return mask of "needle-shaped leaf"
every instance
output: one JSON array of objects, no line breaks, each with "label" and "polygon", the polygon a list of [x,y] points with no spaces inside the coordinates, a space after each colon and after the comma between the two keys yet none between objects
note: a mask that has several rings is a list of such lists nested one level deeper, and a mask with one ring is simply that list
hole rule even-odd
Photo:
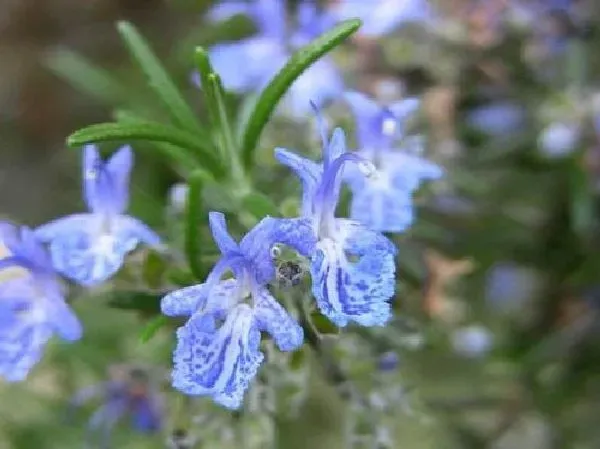
[{"label": "needle-shaped leaf", "polygon": [[193,173],[188,180],[189,189],[188,190],[185,237],[185,250],[190,269],[196,279],[200,280],[204,277],[204,273],[201,262],[201,251],[200,228],[203,221],[201,198],[202,200],[203,178],[199,173]]},{"label": "needle-shaped leaf", "polygon": [[120,33],[131,54],[148,79],[150,87],[151,87],[167,109],[174,123],[188,130],[196,132],[200,132],[200,125],[195,114],[190,107],[155,54],[142,36],[130,22],[120,21],[117,26]]},{"label": "needle-shaped leaf", "polygon": [[92,125],[77,131],[68,137],[67,144],[72,147],[78,147],[84,144],[111,141],[147,141],[171,144],[164,149],[170,149],[169,156],[179,163],[189,164],[192,156],[196,167],[201,166],[216,178],[222,177],[226,171],[217,157],[214,149],[210,143],[203,141],[196,135],[190,132],[170,126],[154,122],[140,120],[136,122],[120,123],[103,123]]},{"label": "needle-shaped leaf", "polygon": [[140,334],[139,339],[141,343],[145,343],[149,341],[157,332],[160,328],[169,323],[169,318],[163,315],[159,315],[152,319],[143,329]]},{"label": "needle-shaped leaf", "polygon": [[252,166],[253,155],[263,130],[266,124],[280,100],[289,89],[295,80],[307,69],[320,58],[334,48],[359,29],[362,22],[358,19],[350,19],[339,24],[331,30],[325,33],[309,44],[294,53],[285,66],[279,71],[262,92],[251,114],[243,135],[242,144],[242,159],[245,167]]},{"label": "needle-shaped leaf", "polygon": [[108,72],[92,63],[85,58],[70,50],[66,49],[58,49],[49,55],[46,59],[46,64],[55,74],[69,82],[73,87],[80,91],[85,93],[99,101],[106,104],[111,105],[119,104],[125,102],[131,96],[126,86],[123,85]]}]

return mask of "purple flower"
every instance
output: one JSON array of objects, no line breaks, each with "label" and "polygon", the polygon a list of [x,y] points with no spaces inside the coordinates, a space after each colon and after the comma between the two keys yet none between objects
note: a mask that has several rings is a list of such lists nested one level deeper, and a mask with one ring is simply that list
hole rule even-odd
[{"label": "purple flower", "polygon": [[49,244],[53,265],[57,271],[83,286],[91,286],[103,282],[116,273],[123,264],[125,256],[141,242],[156,247],[160,245],[160,237],[139,220],[125,214],[128,205],[129,177],[133,162],[133,154],[130,147],[123,147],[106,162],[102,161],[95,146],[89,145],[84,148],[83,173],[83,185],[85,199],[90,212],[70,215],[51,222],[40,227],[35,230],[36,237]]},{"label": "purple flower", "polygon": [[[236,409],[241,406],[245,392],[263,360],[264,356],[260,349],[261,332],[268,333],[281,351],[293,351],[303,344],[303,330],[270,293],[266,285],[275,278],[275,268],[270,251],[276,243],[288,244],[303,254],[309,254],[313,250],[315,243],[308,220],[299,219],[275,219],[268,217],[259,222],[238,244],[228,233],[223,213],[210,212],[209,219],[213,237],[222,255],[203,284],[183,288],[169,294],[162,299],[161,307],[164,314],[170,316],[190,316],[188,322],[177,330],[177,346],[174,353],[173,387],[187,394],[210,396],[217,403],[227,408]],[[233,272],[233,278],[222,280],[223,275],[228,271]]]},{"label": "purple flower", "polygon": [[0,260],[0,376],[11,382],[24,380],[33,366],[41,359],[45,345],[55,332],[64,340],[73,341],[81,337],[82,331],[80,323],[65,301],[63,288],[53,269],[50,259],[43,246],[36,239],[32,231],[26,227],[18,228],[8,223],[0,223],[0,242],[8,254]]},{"label": "purple flower", "polygon": [[95,432],[102,432],[102,447],[108,448],[112,431],[115,425],[127,416],[131,419],[131,425],[137,432],[149,434],[157,433],[162,428],[163,414],[163,404],[156,387],[151,381],[149,374],[143,370],[135,368],[129,371],[127,375],[85,388],[77,392],[71,401],[71,409],[75,408],[96,397],[102,397],[101,404],[91,417],[88,424],[88,439],[91,440]]},{"label": "purple flower", "polygon": [[351,208],[351,217],[373,230],[384,232],[402,232],[412,224],[414,217],[412,196],[423,180],[434,180],[440,178],[443,172],[439,166],[419,156],[423,149],[423,139],[419,136],[405,137],[399,149],[395,151],[396,140],[405,134],[404,126],[407,119],[418,108],[420,101],[414,98],[408,98],[385,107],[381,106],[363,94],[356,92],[347,92],[344,97],[350,106],[356,121],[359,155],[373,163],[376,168],[375,172],[367,178],[353,168],[345,172],[345,179],[353,193]]},{"label": "purple flower", "polygon": [[303,185],[303,195],[302,208],[303,218],[309,220],[317,243],[311,255],[312,292],[322,313],[338,326],[346,326],[351,320],[366,327],[386,324],[391,314],[389,300],[393,296],[395,287],[395,255],[397,251],[393,243],[380,233],[371,230],[356,221],[336,218],[335,213],[341,185],[341,173],[345,167],[357,166],[362,173],[367,176],[376,169],[372,164],[357,154],[346,152],[345,135],[341,129],[335,129],[330,140],[319,114],[324,159],[321,164],[311,161],[285,149],[277,148],[274,153],[278,160],[296,172]]},{"label": "purple flower", "polygon": [[344,20],[357,17],[363,21],[363,25],[359,31],[362,35],[377,37],[390,33],[405,23],[426,21],[432,17],[432,12],[428,3],[426,0],[372,0],[368,1],[346,0],[339,0],[332,8],[332,12],[337,19]]},{"label": "purple flower", "polygon": [[[210,49],[210,60],[215,70],[220,76],[226,88],[238,93],[249,93],[261,90],[286,63],[293,51],[309,42],[334,24],[333,18],[326,14],[319,13],[315,4],[310,1],[301,2],[298,7],[297,24],[293,29],[287,29],[285,3],[278,0],[257,0],[253,2],[225,2],[210,11],[209,18],[216,20],[221,20],[235,14],[247,14],[256,24],[259,30],[256,35],[238,42],[219,44]],[[338,95],[343,90],[343,80],[337,68],[329,58],[323,58],[306,70],[292,86],[283,104],[292,115],[300,117],[308,113],[308,97],[320,104]]]}]

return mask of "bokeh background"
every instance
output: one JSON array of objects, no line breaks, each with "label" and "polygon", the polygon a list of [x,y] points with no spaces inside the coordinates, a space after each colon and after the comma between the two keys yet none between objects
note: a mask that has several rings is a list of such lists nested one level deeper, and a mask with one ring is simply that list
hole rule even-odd
[{"label": "bokeh background", "polygon": [[[562,13],[547,13],[547,2],[504,0],[440,0],[432,3],[440,16],[434,26],[414,22],[377,41],[355,40],[334,53],[354,87],[378,96],[395,95],[398,89],[423,96],[422,124],[429,139],[431,157],[446,166],[449,175],[418,199],[419,220],[412,231],[397,238],[401,250],[400,286],[395,309],[403,322],[386,334],[369,335],[355,345],[352,330],[331,339],[351,377],[373,389],[402,387],[402,407],[382,413],[398,448],[540,448],[599,448],[600,434],[597,423],[600,406],[600,262],[598,194],[600,186],[600,56],[599,4],[593,0],[565,1]],[[32,226],[81,208],[79,151],[65,147],[65,137],[80,127],[108,120],[123,101],[146,102],[146,81],[130,60],[115,28],[116,20],[130,20],[144,34],[200,115],[201,95],[191,81],[193,47],[252,34],[252,25],[239,17],[220,25],[208,23],[202,15],[212,2],[200,0],[2,0],[0,12],[0,215]],[[87,328],[85,339],[71,346],[55,341],[26,383],[0,386],[0,449],[83,448],[87,421],[101,401],[93,401],[69,415],[69,401],[79,389],[106,380],[120,364],[152,365],[167,406],[162,435],[139,435],[125,419],[113,433],[113,448],[161,448],[181,418],[175,412],[179,400],[160,377],[167,368],[174,335],[160,331],[148,344],[139,342],[139,333],[147,321],[140,313],[108,307],[96,297],[76,301],[75,308]],[[307,350],[311,368],[306,401],[297,417],[277,419],[277,448],[344,448],[340,437],[348,404],[330,384]],[[165,233],[170,187],[181,179],[151,151],[139,151],[132,186],[132,214]],[[305,125],[277,118],[264,141],[263,165],[274,167],[269,151],[276,145],[311,151]],[[365,368],[350,362],[358,357],[376,360],[389,349],[399,353],[399,367],[383,374],[375,362]],[[263,192],[284,201],[276,175],[257,175]],[[128,86],[127,99],[113,90],[102,73]],[[203,421],[188,419],[183,426],[192,434],[202,432]],[[197,406],[197,413],[221,414],[206,401]],[[200,439],[196,447],[223,447]],[[290,181],[289,193],[298,187]]]}]

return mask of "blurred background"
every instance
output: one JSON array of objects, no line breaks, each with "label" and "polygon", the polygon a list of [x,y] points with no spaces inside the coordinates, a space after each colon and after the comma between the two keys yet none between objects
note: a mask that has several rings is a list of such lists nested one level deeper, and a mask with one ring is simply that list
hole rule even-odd
[{"label": "blurred background", "polygon": [[[395,237],[400,247],[399,291],[395,304],[398,321],[389,329],[364,335],[348,330],[327,340],[349,378],[362,387],[371,407],[368,412],[343,395],[307,349],[303,363],[302,399],[297,416],[277,415],[275,440],[280,448],[347,448],[342,437],[349,414],[358,420],[376,416],[367,433],[378,432],[379,445],[363,447],[511,449],[600,448],[600,318],[600,235],[598,199],[600,188],[600,4],[595,1],[440,0],[429,2],[436,11],[435,21],[406,23],[380,39],[356,38],[333,53],[353,86],[380,98],[397,96],[399,92],[423,96],[421,125],[428,138],[430,157],[445,166],[449,174],[417,198],[418,222],[408,233]],[[2,0],[0,12],[0,215],[33,226],[82,208],[79,151],[65,147],[65,137],[80,127],[109,120],[125,102],[159,115],[148,100],[146,80],[131,61],[115,27],[116,20],[131,20],[148,40],[194,108],[202,115],[201,96],[191,77],[193,48],[253,34],[251,22],[238,17],[217,25],[204,19],[210,0]],[[128,416],[119,422],[112,434],[112,448],[241,447],[238,439],[228,445],[203,433],[212,419],[233,430],[237,419],[202,400],[190,410],[168,387],[168,370],[174,334],[160,331],[149,343],[140,343],[139,333],[147,321],[143,312],[111,308],[96,297],[77,301],[74,307],[86,327],[86,338],[72,346],[55,341],[26,382],[9,386],[0,382],[0,449],[87,448],[89,420],[107,399],[101,395],[74,409],[69,406],[80,389],[126,378],[126,395],[162,398],[161,433],[141,433]],[[181,178],[156,155],[139,144],[132,184],[131,212],[162,233],[168,232],[169,188]],[[304,125],[276,117],[265,139],[261,163],[272,169],[272,146],[307,149]],[[262,190],[279,203],[287,201],[274,175],[257,175]],[[129,380],[128,365],[145,366],[151,379]],[[189,446],[174,446],[173,431],[183,429],[191,439]],[[350,130],[353,125],[340,105],[336,113]],[[292,178],[285,192],[292,194],[297,187]],[[267,433],[258,422],[251,432]]]}]

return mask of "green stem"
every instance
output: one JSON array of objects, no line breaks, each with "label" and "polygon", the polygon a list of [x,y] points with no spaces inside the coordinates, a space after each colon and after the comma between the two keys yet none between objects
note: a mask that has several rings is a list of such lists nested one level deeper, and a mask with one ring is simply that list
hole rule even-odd
[{"label": "green stem", "polygon": [[201,258],[201,247],[200,228],[199,224],[201,221],[202,207],[201,200],[203,184],[203,176],[195,171],[190,177],[188,181],[189,187],[186,208],[187,208],[185,238],[185,249],[186,255],[192,274],[198,279],[202,279],[204,274],[202,269]]}]

